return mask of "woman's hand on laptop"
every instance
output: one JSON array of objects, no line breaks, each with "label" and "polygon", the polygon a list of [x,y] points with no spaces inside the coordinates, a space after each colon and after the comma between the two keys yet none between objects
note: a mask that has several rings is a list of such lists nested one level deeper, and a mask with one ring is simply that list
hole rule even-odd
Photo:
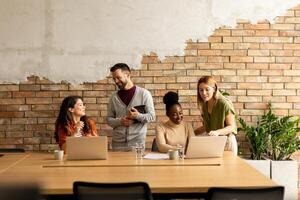
[{"label": "woman's hand on laptop", "polygon": [[213,136],[219,136],[220,135],[218,131],[210,131],[208,134],[208,135]]}]

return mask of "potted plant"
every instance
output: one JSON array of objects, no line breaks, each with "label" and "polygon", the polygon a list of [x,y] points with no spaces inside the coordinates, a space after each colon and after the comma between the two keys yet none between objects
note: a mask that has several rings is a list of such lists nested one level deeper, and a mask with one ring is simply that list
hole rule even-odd
[{"label": "potted plant", "polygon": [[[246,161],[250,164],[279,184],[285,186],[285,199],[296,199],[297,193],[298,166],[296,161],[291,160],[291,155],[300,149],[300,140],[297,134],[300,130],[298,126],[300,119],[299,117],[287,116],[279,117],[273,114],[270,102],[268,105],[268,112],[259,118],[255,126],[248,125],[243,119],[239,119],[241,126],[239,129],[245,133],[250,145],[251,159],[256,160],[256,161]],[[260,168],[264,165],[265,168]],[[257,160],[265,160],[263,161],[259,161]]]}]

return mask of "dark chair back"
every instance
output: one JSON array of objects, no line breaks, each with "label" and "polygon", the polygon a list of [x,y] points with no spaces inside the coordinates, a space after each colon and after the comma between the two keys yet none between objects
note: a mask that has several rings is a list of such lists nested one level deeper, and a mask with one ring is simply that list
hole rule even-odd
[{"label": "dark chair back", "polygon": [[150,189],[147,183],[142,182],[122,183],[96,183],[84,182],[76,181],[73,185],[73,192],[76,200],[100,200],[98,199],[113,200],[153,200],[152,194]]},{"label": "dark chair back", "polygon": [[283,200],[284,196],[284,187],[280,186],[276,187],[267,188],[253,189],[238,189],[218,188],[213,188],[209,189],[208,194],[208,200],[260,200]]},{"label": "dark chair back", "polygon": [[152,144],[151,151],[154,152],[158,152],[159,151],[158,148],[156,141],[156,138],[154,138]]},{"label": "dark chair back", "polygon": [[0,153],[21,153],[25,152],[25,150],[21,148],[0,148]]},{"label": "dark chair back", "polygon": [[38,186],[36,185],[27,184],[25,185],[17,185],[19,184],[9,185],[11,184],[5,185],[1,184],[0,187],[0,199],[3,200],[39,200],[41,196],[40,195],[40,191]]}]

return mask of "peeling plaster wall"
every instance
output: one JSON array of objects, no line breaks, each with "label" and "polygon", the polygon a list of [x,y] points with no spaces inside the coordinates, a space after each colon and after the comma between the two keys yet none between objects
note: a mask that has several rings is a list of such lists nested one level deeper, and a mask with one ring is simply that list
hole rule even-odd
[{"label": "peeling plaster wall", "polygon": [[162,59],[169,55],[183,55],[185,43],[188,39],[205,41],[215,28],[222,26],[235,26],[236,19],[247,19],[253,22],[265,19],[272,21],[274,17],[283,14],[287,9],[299,4],[300,0],[244,0],[240,1],[232,0],[161,0],[157,1],[141,0],[21,0],[0,0],[0,79],[1,83],[10,82],[17,83],[24,80],[30,75],[35,75],[49,79],[55,82],[67,81],[74,84],[85,82],[94,82],[107,76],[109,67],[118,62],[126,62],[135,68],[139,67],[142,55],[154,52]]}]

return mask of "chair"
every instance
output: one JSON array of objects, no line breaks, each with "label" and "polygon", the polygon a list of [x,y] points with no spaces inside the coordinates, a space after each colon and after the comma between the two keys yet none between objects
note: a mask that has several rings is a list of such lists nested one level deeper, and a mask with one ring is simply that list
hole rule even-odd
[{"label": "chair", "polygon": [[41,196],[40,195],[40,191],[38,186],[33,184],[28,184],[24,185],[16,184],[12,185],[10,184],[6,185],[2,184],[0,186],[0,199],[3,200],[39,200]]},{"label": "chair", "polygon": [[158,152],[159,151],[158,148],[156,141],[156,138],[154,138],[152,144],[151,151],[154,152]]},{"label": "chair", "polygon": [[265,188],[253,189],[239,189],[219,188],[210,188],[208,192],[207,199],[210,200],[283,200],[284,194],[284,187],[280,186],[276,186],[278,187]]},{"label": "chair", "polygon": [[77,181],[73,183],[73,192],[76,200],[101,200],[99,199],[112,200],[153,200],[152,194],[150,189],[147,183],[142,182],[120,183],[94,183]]},{"label": "chair", "polygon": [[23,153],[26,151],[24,149],[20,148],[0,148],[0,153]]}]

